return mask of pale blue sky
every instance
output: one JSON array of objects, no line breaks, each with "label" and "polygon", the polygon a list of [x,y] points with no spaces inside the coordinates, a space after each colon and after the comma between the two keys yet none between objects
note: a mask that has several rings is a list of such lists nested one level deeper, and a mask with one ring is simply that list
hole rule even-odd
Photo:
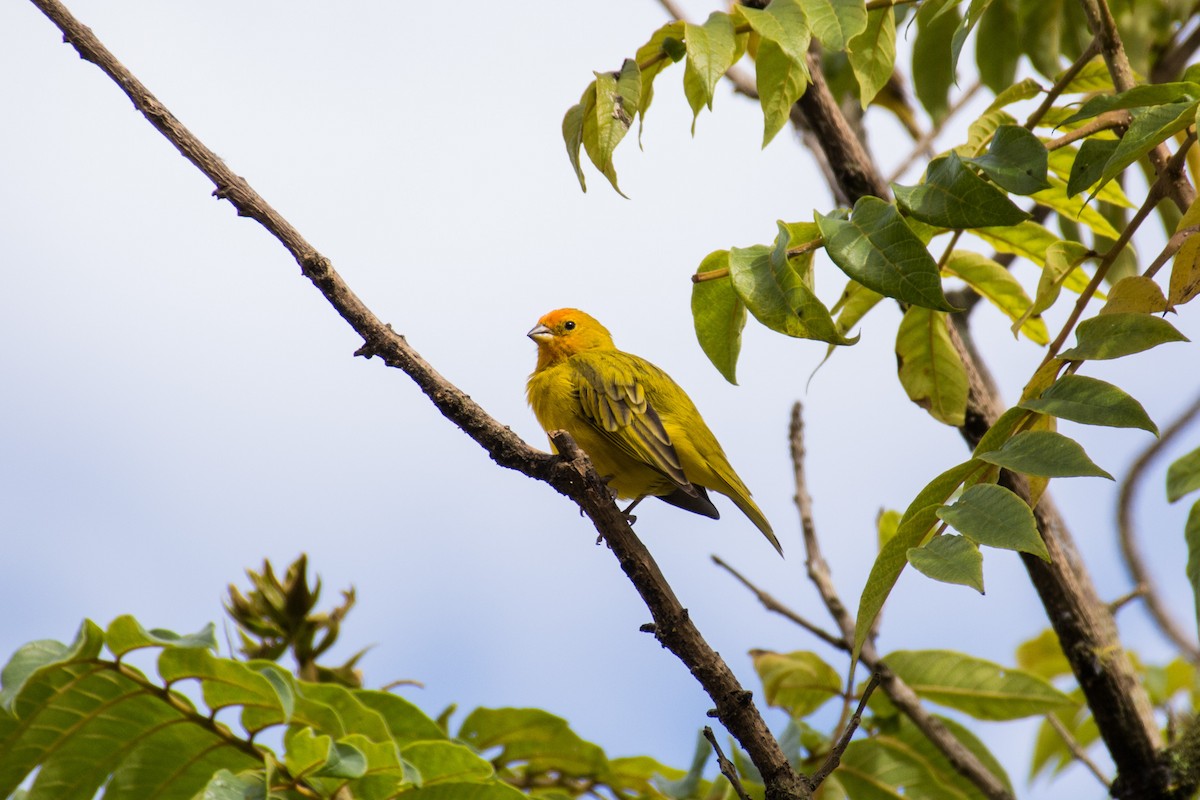
[{"label": "pale blue sky", "polygon": [[[373,686],[408,677],[427,684],[406,694],[433,715],[447,705],[533,705],[557,712],[614,756],[643,753],[684,766],[709,703],[681,665],[637,628],[649,615],[577,509],[543,485],[495,466],[476,445],[443,419],[402,373],[350,356],[359,343],[273,238],[210,196],[211,185],[141,118],[107,78],[61,43],[61,34],[29,3],[0,5],[0,151],[0,243],[5,279],[0,298],[0,510],[7,578],[0,586],[0,657],[32,638],[70,638],[81,619],[132,613],[148,625],[191,631],[220,618],[223,587],[267,556],[282,566],[304,550],[330,593],[353,582],[361,603],[344,629],[344,653],[375,643],[362,665]],[[805,578],[785,437],[792,400],[807,404],[811,488],[827,557],[847,602],[855,604],[874,554],[876,510],[904,506],[931,476],[966,457],[958,436],[906,401],[894,375],[895,308],[881,307],[864,322],[861,344],[838,353],[805,388],[826,347],[747,328],[737,388],[707,364],[691,332],[688,277],[708,251],[772,240],[777,218],[805,221],[832,201],[805,153],[786,130],[763,152],[759,110],[722,88],[691,138],[678,65],[660,77],[640,152],[631,141],[617,155],[625,201],[593,171],[582,195],[564,154],[559,124],[596,69],[616,67],[665,19],[657,3],[438,4],[180,3],[73,1],[69,7],[181,119],[331,259],[359,296],[445,375],[529,441],[545,445],[523,395],[535,348],[524,334],[547,309],[576,304],[603,320],[622,347],[655,361],[689,390],[775,528],[789,557],[783,562],[729,502],[717,523],[653,502],[640,506],[638,529],[708,639],[755,690],[747,649],[813,649],[844,665],[808,635],[770,616],[708,560],[715,552],[822,626],[828,619]],[[1015,555],[988,552],[986,597],[905,574],[886,612],[881,648],[956,648],[1009,664],[1016,644],[1044,627],[1040,606]],[[1053,486],[1105,598],[1122,595],[1130,586],[1115,558],[1111,484],[1081,478]],[[1197,389],[1185,346],[1175,345],[1088,372],[1131,387],[1162,426]],[[1190,614],[1180,508],[1164,508],[1159,468],[1139,511],[1155,569],[1183,618]],[[1037,363],[1038,348],[1012,339],[999,315],[981,308],[977,331],[1009,400]],[[1067,426],[1102,466],[1117,474],[1150,436]],[[1033,724],[987,725],[982,732],[1023,788]],[[1136,609],[1121,614],[1124,639],[1153,662],[1169,652]],[[902,134],[884,118],[871,127],[886,164],[908,154]],[[845,280],[826,262],[817,273],[820,295],[832,303]],[[1064,784],[1098,797],[1085,775]]]}]

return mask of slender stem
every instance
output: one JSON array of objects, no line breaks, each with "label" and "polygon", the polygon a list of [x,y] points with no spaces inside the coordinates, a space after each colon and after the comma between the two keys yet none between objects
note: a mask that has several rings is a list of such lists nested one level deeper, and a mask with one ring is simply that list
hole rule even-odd
[{"label": "slender stem", "polygon": [[1103,113],[1077,128],[1046,143],[1047,150],[1056,150],[1104,130],[1124,129],[1129,123],[1130,119],[1129,113],[1124,110],[1115,110]]},{"label": "slender stem", "polygon": [[1143,274],[1146,277],[1153,278],[1165,263],[1175,255],[1187,239],[1200,230],[1200,225],[1194,225],[1182,229],[1173,234],[1164,248]]},{"label": "slender stem", "polygon": [[1085,750],[1065,726],[1055,715],[1049,714],[1045,718],[1048,723],[1062,739],[1075,759],[1084,765],[1106,789],[1111,788],[1111,782],[1100,769],[1096,763],[1090,758]]},{"label": "slender stem", "polygon": [[1123,559],[1131,578],[1138,587],[1145,601],[1147,610],[1162,634],[1193,664],[1200,664],[1200,650],[1194,638],[1184,632],[1184,628],[1171,613],[1146,565],[1137,542],[1137,532],[1133,516],[1133,508],[1137,492],[1150,465],[1200,413],[1200,394],[1189,407],[1161,433],[1159,437],[1136,458],[1120,486],[1117,505],[1117,518],[1118,538]]},{"label": "slender stem", "polygon": [[718,556],[714,555],[710,558],[718,566],[725,570],[745,587],[755,594],[756,598],[765,609],[783,616],[831,646],[850,653],[851,647],[844,639],[837,636],[812,623],[757,586]]},{"label": "slender stem", "polygon": [[741,782],[736,767],[725,755],[720,746],[711,727],[705,726],[703,730],[703,734],[710,744],[716,754],[720,773],[724,775],[740,800],[751,800]]},{"label": "slender stem", "polygon": [[693,283],[700,283],[714,280],[718,280],[730,276],[730,271],[728,267],[719,269],[703,272],[693,274],[691,279]]},{"label": "slender stem", "polygon": [[851,739],[861,722],[863,712],[872,693],[879,685],[881,678],[881,674],[875,671],[864,689],[862,696],[854,713],[836,745],[831,751],[823,765],[810,777],[810,784],[815,791],[840,763],[841,758],[849,744]]},{"label": "slender stem", "polygon": [[1078,59],[1067,68],[1051,88],[1047,92],[1047,96],[1039,106],[1028,118],[1024,126],[1028,130],[1032,131],[1049,110],[1053,107],[1054,103],[1067,87],[1083,69],[1099,53],[1100,47],[1099,37],[1093,36],[1092,40]]}]

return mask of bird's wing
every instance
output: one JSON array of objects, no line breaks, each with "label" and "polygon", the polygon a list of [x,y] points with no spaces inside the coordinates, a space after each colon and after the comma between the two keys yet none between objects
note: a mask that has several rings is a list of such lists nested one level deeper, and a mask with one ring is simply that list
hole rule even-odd
[{"label": "bird's wing", "polygon": [[597,357],[577,357],[577,395],[583,416],[622,450],[657,469],[691,495],[695,492],[684,472],[678,455],[658,414],[650,404],[636,364],[617,353],[605,353]]}]

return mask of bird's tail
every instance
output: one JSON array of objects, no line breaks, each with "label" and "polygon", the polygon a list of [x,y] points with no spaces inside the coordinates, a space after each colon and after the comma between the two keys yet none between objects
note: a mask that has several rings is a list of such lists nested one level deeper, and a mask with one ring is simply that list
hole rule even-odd
[{"label": "bird's tail", "polygon": [[781,546],[765,516],[748,493],[744,494],[735,491],[726,494],[739,508],[758,528],[783,558],[783,551]]}]

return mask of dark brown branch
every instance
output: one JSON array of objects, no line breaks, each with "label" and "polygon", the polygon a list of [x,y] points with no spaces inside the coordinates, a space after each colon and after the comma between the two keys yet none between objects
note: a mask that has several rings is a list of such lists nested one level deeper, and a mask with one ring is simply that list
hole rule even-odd
[{"label": "dark brown branch", "polygon": [[1117,506],[1118,537],[1122,555],[1131,578],[1141,589],[1147,609],[1162,633],[1192,664],[1200,664],[1200,650],[1194,637],[1185,633],[1183,627],[1170,612],[1166,603],[1157,590],[1138,545],[1133,513],[1135,499],[1148,467],[1177,436],[1185,428],[1200,414],[1200,395],[1193,402],[1133,463],[1120,488]]},{"label": "dark brown branch", "polygon": [[364,341],[357,355],[378,356],[389,366],[401,369],[417,384],[443,415],[478,442],[498,464],[545,482],[577,503],[609,545],[652,613],[656,638],[684,662],[715,703],[717,717],[740,743],[763,776],[770,800],[809,797],[806,780],[795,772],[751,700],[720,656],[705,642],[648,553],[613,502],[608,489],[580,450],[561,432],[553,438],[562,455],[558,457],[533,449],[437,372],[399,335],[375,316],[350,289],[326,258],[162,105],[58,0],[31,0],[59,29],[84,60],[94,63],[121,87],[137,109],[193,164],[215,184],[214,196],[228,200],[241,216],[253,218],[278,239],[297,261],[302,271]]}]

